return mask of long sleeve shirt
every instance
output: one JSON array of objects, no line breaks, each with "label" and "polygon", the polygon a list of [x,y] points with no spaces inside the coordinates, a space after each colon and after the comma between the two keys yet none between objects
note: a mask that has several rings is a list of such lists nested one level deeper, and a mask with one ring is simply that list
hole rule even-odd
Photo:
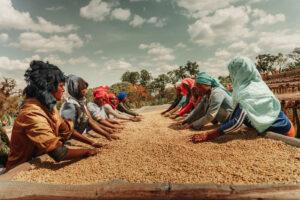
[{"label": "long sleeve shirt", "polygon": [[[227,133],[233,132],[237,130],[244,124],[249,127],[253,127],[251,123],[247,117],[245,110],[243,110],[240,104],[237,104],[234,109],[232,113],[218,129],[219,135],[223,135]],[[266,131],[271,131],[280,134],[285,135],[289,132],[291,128],[291,124],[289,120],[285,114],[281,111],[280,112],[276,120]]]},{"label": "long sleeve shirt", "polygon": [[181,100],[183,96],[181,95],[177,95],[177,96],[174,102],[173,103],[165,112],[168,112],[173,109],[178,105]]},{"label": "long sleeve shirt", "polygon": [[102,118],[103,119],[109,118],[108,117],[106,113],[104,108],[99,106],[96,104],[92,102],[89,102],[87,105],[88,110],[90,113],[93,119],[97,121]]},{"label": "long sleeve shirt", "polygon": [[228,115],[232,112],[233,108],[233,105],[231,97],[222,89],[218,87],[212,87],[211,93],[210,96],[205,95],[200,102],[193,111],[185,120],[190,124],[192,123],[194,128],[196,129],[200,129],[201,128],[208,123],[213,121],[218,122],[224,122]]},{"label": "long sleeve shirt", "polygon": [[63,144],[63,142],[70,138],[73,133],[74,127],[72,120],[69,119],[64,121],[61,117],[55,106],[52,113],[43,105],[36,99],[32,98],[27,98],[25,102],[21,108],[19,113],[15,121],[12,131],[10,147],[10,152],[6,166],[7,170],[11,169],[18,165],[30,160],[34,157],[47,153],[55,149]]},{"label": "long sleeve shirt", "polygon": [[194,105],[192,101],[190,101],[188,105],[185,107],[181,109],[181,110],[177,115],[177,116],[181,116],[187,113],[193,108],[194,108]]},{"label": "long sleeve shirt", "polygon": [[121,112],[128,114],[128,115],[137,116],[137,114],[132,111],[131,111],[127,108],[126,107],[122,102],[120,102],[117,107],[116,109]]},{"label": "long sleeve shirt", "polygon": [[118,110],[114,110],[109,104],[106,104],[103,106],[106,113],[109,118],[127,119],[131,119],[129,118],[131,117],[126,114],[119,112]]}]

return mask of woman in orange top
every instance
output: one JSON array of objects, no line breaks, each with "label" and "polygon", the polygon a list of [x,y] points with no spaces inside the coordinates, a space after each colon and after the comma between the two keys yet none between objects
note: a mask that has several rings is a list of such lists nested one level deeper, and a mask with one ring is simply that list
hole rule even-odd
[{"label": "woman in orange top", "polygon": [[74,131],[72,120],[62,120],[56,107],[56,101],[60,100],[64,91],[64,85],[65,79],[63,74],[59,68],[51,64],[40,61],[32,61],[29,69],[25,72],[25,77],[28,84],[23,93],[25,96],[25,101],[21,107],[13,127],[10,148],[10,152],[5,172],[21,164],[30,160],[35,157],[46,153],[56,161],[67,160],[95,155],[97,154],[97,149],[69,149],[64,146],[64,142],[70,138],[72,138],[91,145],[94,147],[101,147],[102,145],[91,140]]}]

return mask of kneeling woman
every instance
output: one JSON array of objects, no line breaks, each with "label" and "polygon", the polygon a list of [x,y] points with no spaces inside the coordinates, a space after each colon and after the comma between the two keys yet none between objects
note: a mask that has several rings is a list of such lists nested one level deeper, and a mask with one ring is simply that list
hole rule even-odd
[{"label": "kneeling woman", "polygon": [[90,113],[87,108],[87,105],[85,96],[86,90],[88,86],[87,82],[81,78],[74,75],[69,75],[67,82],[67,93],[68,97],[65,98],[66,102],[62,105],[61,110],[61,115],[63,119],[73,119],[75,128],[79,133],[83,133],[90,128],[94,131],[104,136],[109,140],[116,139],[120,137],[110,134],[114,132],[108,127],[102,125],[93,119]]},{"label": "kneeling woman", "polygon": [[206,73],[202,71],[198,76],[195,82],[195,85],[199,91],[199,95],[202,96],[201,101],[195,108],[189,116],[184,120],[182,124],[188,123],[182,129],[192,128],[197,129],[201,129],[205,125],[211,122],[213,123],[224,122],[227,117],[229,116],[233,109],[233,105],[231,97],[231,93],[226,90],[217,80]]},{"label": "kneeling woman", "polygon": [[233,84],[233,99],[235,103],[235,109],[226,121],[217,129],[201,134],[193,135],[193,142],[200,142],[215,138],[219,136],[236,130],[240,128],[242,124],[255,128],[260,133],[267,131],[271,131],[280,134],[292,137],[295,137],[294,127],[285,114],[281,111],[281,107],[280,103],[262,79],[254,63],[248,57],[236,57],[229,63],[228,68]]},{"label": "kneeling woman", "polygon": [[9,156],[5,172],[19,165],[32,159],[32,158],[46,153],[56,161],[68,160],[78,158],[94,155],[98,152],[94,149],[69,149],[64,146],[64,142],[70,138],[72,138],[91,145],[94,147],[101,147],[102,145],[91,140],[74,131],[72,119],[64,121],[60,116],[55,103],[60,100],[64,91],[64,85],[65,79],[63,74],[58,67],[51,64],[40,61],[32,61],[29,69],[25,72],[25,77],[28,85],[24,90],[25,100],[19,111],[18,115],[15,121],[12,132]]}]

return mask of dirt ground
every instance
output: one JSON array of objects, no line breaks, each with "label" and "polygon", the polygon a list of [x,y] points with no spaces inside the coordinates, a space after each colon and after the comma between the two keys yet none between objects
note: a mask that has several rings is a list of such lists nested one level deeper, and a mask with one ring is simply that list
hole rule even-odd
[{"label": "dirt ground", "polygon": [[[150,109],[145,109],[142,122],[127,122],[126,127],[121,133],[117,133],[121,140],[109,142],[101,136],[94,139],[108,145],[102,149],[98,155],[77,161],[56,163],[50,158],[43,162],[35,162],[29,170],[18,173],[12,180],[45,183],[70,184],[91,184],[116,179],[121,179],[130,182],[145,182],[149,183],[158,182],[197,183],[240,184],[285,184],[300,183],[300,148],[293,147],[279,141],[259,137],[254,131],[241,131],[217,138],[211,141],[198,144],[190,143],[190,137],[201,131],[185,130],[179,130],[174,120],[160,116],[159,111],[149,112]],[[87,145],[75,142],[75,149]],[[205,129],[211,129],[213,125],[207,125]],[[94,132],[90,134],[97,136]]]}]

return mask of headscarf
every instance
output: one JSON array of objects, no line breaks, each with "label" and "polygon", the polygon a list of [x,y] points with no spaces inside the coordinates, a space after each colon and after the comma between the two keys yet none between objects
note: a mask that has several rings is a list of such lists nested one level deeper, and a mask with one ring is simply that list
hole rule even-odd
[{"label": "headscarf", "polygon": [[222,89],[230,96],[232,95],[229,91],[225,89],[223,85],[220,83],[219,82],[216,78],[212,78],[210,75],[205,72],[200,72],[195,81],[197,83],[207,85],[213,87],[218,87]]},{"label": "headscarf", "polygon": [[181,83],[180,85],[181,93],[183,96],[186,96],[189,92],[184,88],[183,84],[188,85],[190,89],[193,86],[195,82],[196,81],[190,78],[185,78]]},{"label": "headscarf", "polygon": [[181,82],[176,82],[175,84],[175,88],[179,90],[182,88],[180,88]]},{"label": "headscarf", "polygon": [[121,102],[127,97],[127,93],[126,92],[122,92],[118,94],[117,97],[119,102]]},{"label": "headscarf", "polygon": [[262,79],[255,65],[248,57],[236,57],[229,63],[228,68],[231,78],[233,82],[233,99],[235,103],[239,103],[246,112],[247,116],[251,123],[260,133],[264,131],[272,125],[277,118],[281,109],[280,103]]},{"label": "headscarf", "polygon": [[65,98],[67,102],[73,101],[72,102],[72,104],[74,100],[80,104],[82,107],[81,103],[82,104],[84,105],[86,103],[86,99],[85,97],[81,95],[81,91],[86,87],[88,87],[88,83],[80,77],[78,77],[74,75],[69,75],[67,78],[66,87],[66,91]]},{"label": "headscarf", "polygon": [[113,102],[110,101],[111,98],[117,98],[115,94],[111,93],[107,95],[108,99],[107,100],[107,104],[108,104],[115,110],[118,105],[118,99],[115,105],[111,103]]},{"label": "headscarf", "polygon": [[95,100],[98,99],[107,97],[107,95],[109,88],[108,86],[102,87],[104,86],[102,86],[98,87],[95,91],[94,89],[93,94]]},{"label": "headscarf", "polygon": [[[80,77],[78,77],[74,75],[70,75],[67,77],[66,86],[65,97],[66,103],[63,104],[61,108],[61,113],[60,113],[63,118],[66,118],[67,116],[71,117],[74,122],[76,130],[80,133],[82,133],[86,130],[88,126],[89,120],[88,114],[86,110],[86,99],[81,93],[82,90],[88,87],[88,83]],[[72,103],[75,107],[75,111],[74,111],[70,105],[71,105]],[[74,118],[72,117],[70,116],[74,116]]]},{"label": "headscarf", "polygon": [[53,109],[56,104],[56,98],[52,95],[51,91],[57,92],[59,82],[65,82],[65,78],[63,73],[57,66],[47,63],[42,62],[44,61],[38,61],[34,60],[30,63],[30,67],[26,71],[24,75],[27,85],[22,93],[28,98],[35,98],[40,101],[43,105],[47,107],[52,114]]}]

